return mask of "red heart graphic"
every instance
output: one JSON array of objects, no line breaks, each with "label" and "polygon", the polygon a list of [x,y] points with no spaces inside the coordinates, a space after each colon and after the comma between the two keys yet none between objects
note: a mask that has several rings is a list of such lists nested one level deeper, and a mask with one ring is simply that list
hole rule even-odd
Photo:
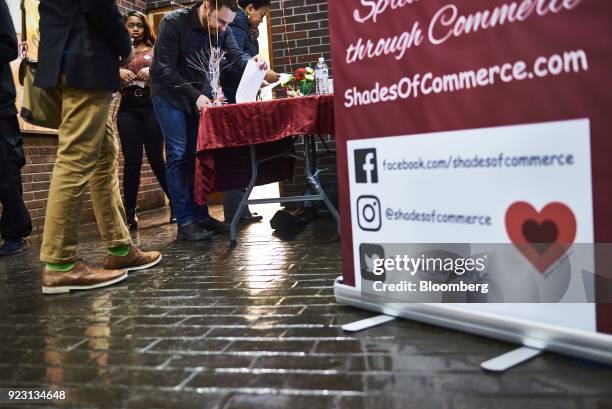
[{"label": "red heart graphic", "polygon": [[506,230],[512,242],[540,273],[544,273],[548,268],[564,255],[574,242],[576,235],[577,222],[574,213],[567,205],[557,202],[548,204],[538,213],[534,207],[526,202],[516,202],[508,208],[505,218]]}]

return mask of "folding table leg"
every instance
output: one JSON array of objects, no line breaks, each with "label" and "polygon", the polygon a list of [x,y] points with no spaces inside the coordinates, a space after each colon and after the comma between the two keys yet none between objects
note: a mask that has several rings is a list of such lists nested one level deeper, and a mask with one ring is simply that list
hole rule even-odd
[{"label": "folding table leg", "polygon": [[255,145],[250,145],[251,171],[251,179],[249,185],[244,193],[236,211],[232,219],[230,226],[230,246],[236,246],[237,242],[237,228],[238,222],[244,210],[247,205],[249,198],[256,183],[258,174],[256,153],[256,149]]},{"label": "folding table leg", "polygon": [[339,213],[333,205],[327,195],[322,188],[318,180],[313,172],[313,168],[311,147],[311,143],[312,135],[304,135],[304,147],[305,169],[305,175],[308,182],[311,187],[315,190],[317,194],[321,196],[326,206],[332,214],[337,224],[338,232],[340,232],[340,228]]}]

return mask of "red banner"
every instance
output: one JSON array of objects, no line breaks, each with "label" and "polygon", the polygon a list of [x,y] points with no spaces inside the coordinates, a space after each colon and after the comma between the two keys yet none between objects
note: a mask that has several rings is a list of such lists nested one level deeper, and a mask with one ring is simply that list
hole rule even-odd
[{"label": "red banner", "polygon": [[[610,135],[612,116],[612,23],[612,2],[592,0],[455,0],[347,0],[329,2],[335,96],[336,131],[341,209],[350,209],[347,141],[360,139],[588,118],[590,124],[592,159],[594,235],[596,243],[612,243],[612,139]],[[344,283],[354,285],[354,262],[350,212],[345,210],[342,214],[342,242]],[[598,310],[598,330],[612,333],[612,305],[599,305]]]}]

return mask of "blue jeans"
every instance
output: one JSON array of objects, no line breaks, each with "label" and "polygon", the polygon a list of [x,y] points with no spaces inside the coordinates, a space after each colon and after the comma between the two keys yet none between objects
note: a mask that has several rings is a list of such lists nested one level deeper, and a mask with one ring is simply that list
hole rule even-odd
[{"label": "blue jeans", "polygon": [[168,189],[172,207],[179,226],[205,219],[209,217],[208,206],[197,206],[194,201],[195,169],[196,150],[199,121],[199,115],[189,115],[178,109],[160,97],[156,96],[153,99],[153,107],[164,137],[166,150],[166,170]]}]

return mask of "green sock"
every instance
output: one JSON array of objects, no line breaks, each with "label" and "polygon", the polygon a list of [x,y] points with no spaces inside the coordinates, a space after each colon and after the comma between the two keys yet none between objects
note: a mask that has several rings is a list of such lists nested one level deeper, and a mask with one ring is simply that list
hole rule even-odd
[{"label": "green sock", "polygon": [[67,272],[71,270],[75,267],[76,263],[72,262],[73,263],[46,263],[46,269],[49,271],[63,272]]},{"label": "green sock", "polygon": [[128,256],[131,250],[131,246],[130,244],[126,244],[126,245],[119,246],[110,248],[108,248],[108,253],[113,256],[122,257]]}]

